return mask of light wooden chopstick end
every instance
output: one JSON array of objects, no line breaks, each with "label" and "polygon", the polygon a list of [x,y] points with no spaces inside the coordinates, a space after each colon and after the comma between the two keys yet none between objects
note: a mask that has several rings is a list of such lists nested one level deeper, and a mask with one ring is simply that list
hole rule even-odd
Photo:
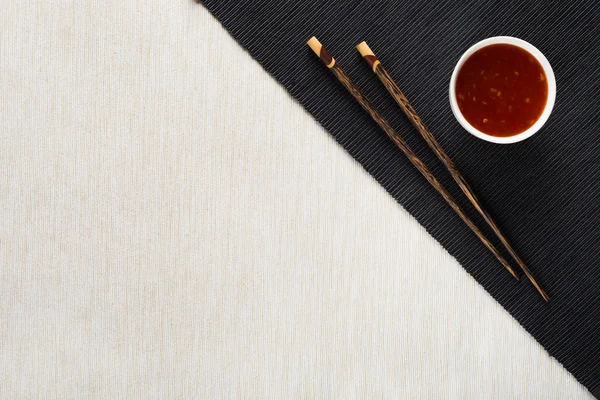
[{"label": "light wooden chopstick end", "polygon": [[362,42],[356,46],[356,48],[359,52],[363,58],[369,65],[373,70],[375,73],[377,67],[380,63],[379,61],[365,41]]},{"label": "light wooden chopstick end", "polygon": [[335,60],[323,45],[319,41],[314,35],[312,38],[307,41],[307,44],[315,53],[326,66],[331,69],[335,64]]},{"label": "light wooden chopstick end", "polygon": [[356,46],[356,48],[363,57],[368,56],[374,56],[374,54],[372,50],[370,48],[364,40],[363,42],[362,42]]},{"label": "light wooden chopstick end", "polygon": [[314,51],[316,55],[320,57],[321,48],[323,47],[319,40],[314,36],[307,41],[307,45]]}]

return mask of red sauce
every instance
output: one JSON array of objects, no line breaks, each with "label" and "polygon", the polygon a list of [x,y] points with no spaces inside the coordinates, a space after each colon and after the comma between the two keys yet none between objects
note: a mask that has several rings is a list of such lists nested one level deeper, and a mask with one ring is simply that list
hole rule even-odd
[{"label": "red sauce", "polygon": [[504,137],[516,135],[528,129],[539,119],[545,107],[548,94],[548,86],[543,67],[529,52],[517,46],[506,44],[495,44],[479,49],[466,60],[458,74],[456,84],[456,99],[461,113],[472,126],[484,133],[495,136]]}]

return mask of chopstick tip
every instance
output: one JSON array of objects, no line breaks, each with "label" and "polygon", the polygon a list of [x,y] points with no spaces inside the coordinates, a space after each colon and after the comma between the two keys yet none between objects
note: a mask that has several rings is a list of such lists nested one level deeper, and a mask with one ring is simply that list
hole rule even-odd
[{"label": "chopstick tip", "polygon": [[540,290],[540,293],[545,301],[545,302],[549,303],[550,301],[550,297],[544,292],[546,291]]}]

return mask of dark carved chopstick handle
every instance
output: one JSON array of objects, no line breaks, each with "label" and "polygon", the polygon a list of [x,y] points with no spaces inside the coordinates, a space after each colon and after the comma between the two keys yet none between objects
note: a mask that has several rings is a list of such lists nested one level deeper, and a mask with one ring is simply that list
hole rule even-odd
[{"label": "dark carved chopstick handle", "polygon": [[336,62],[329,52],[325,49],[317,39],[313,37],[307,43],[342,84],[388,136],[400,149],[408,158],[411,162],[427,180],[442,196],[449,205],[459,216],[468,227],[475,233],[482,242],[495,256],[510,273],[518,280],[518,277],[508,262],[472,221],[463,211],[458,204],[450,194],[434,176],[399,134],[398,135],[384,117],[379,113],[371,102],[351,80],[348,76]]},{"label": "dark carved chopstick handle", "polygon": [[385,69],[382,64],[374,54],[367,44],[364,41],[357,46],[358,50],[391,95],[411,122],[419,132],[428,145],[438,158],[445,166],[466,196],[475,208],[481,215],[494,232],[501,242],[545,300],[550,301],[549,297],[536,280],[528,267],[512,247],[505,236],[491,217],[485,210],[471,188],[455,166],[453,162],[434,137],[430,131],[422,121],[401,90]]}]

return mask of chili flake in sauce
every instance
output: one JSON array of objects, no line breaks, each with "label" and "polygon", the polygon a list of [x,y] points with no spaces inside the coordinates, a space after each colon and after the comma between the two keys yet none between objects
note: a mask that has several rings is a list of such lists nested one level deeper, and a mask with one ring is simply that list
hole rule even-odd
[{"label": "chili flake in sauce", "polygon": [[461,113],[470,124],[477,129],[492,136],[505,137],[516,135],[530,128],[540,117],[545,107],[548,95],[548,85],[543,68],[534,56],[527,51],[517,46],[506,44],[494,44],[479,49],[466,60],[458,74],[456,82],[456,99]]}]

